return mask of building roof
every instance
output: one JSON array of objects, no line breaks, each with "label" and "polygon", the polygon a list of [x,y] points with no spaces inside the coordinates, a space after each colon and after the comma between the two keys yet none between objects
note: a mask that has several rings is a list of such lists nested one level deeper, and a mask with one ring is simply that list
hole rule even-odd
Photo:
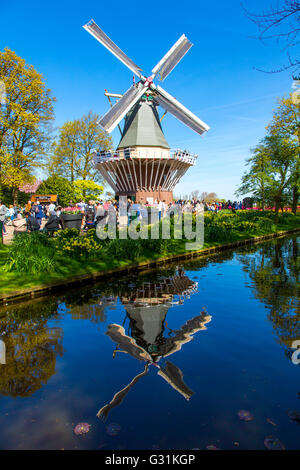
[{"label": "building roof", "polygon": [[132,108],[132,109],[126,116],[122,137],[118,146],[118,149],[137,146],[154,147],[160,147],[168,149],[170,148],[164,136],[161,126],[158,113],[154,102],[147,99],[143,99]]}]

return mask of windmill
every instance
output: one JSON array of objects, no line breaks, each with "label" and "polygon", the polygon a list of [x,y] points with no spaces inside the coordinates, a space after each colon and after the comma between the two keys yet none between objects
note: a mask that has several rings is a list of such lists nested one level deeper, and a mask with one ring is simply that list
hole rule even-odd
[{"label": "windmill", "polygon": [[208,126],[159,85],[154,84],[154,79],[157,75],[162,82],[180,61],[193,45],[184,34],[178,40],[153,69],[151,75],[147,77],[142,74],[142,69],[133,62],[99,27],[92,19],[83,27],[135,74],[139,80],[133,84],[123,95],[104,92],[108,98],[113,97],[118,100],[109,110],[98,122],[109,134],[125,118],[121,139],[115,152],[97,152],[94,157],[95,166],[114,190],[117,196],[124,195],[143,202],[157,199],[172,202],[173,196],[172,192],[175,186],[190,166],[195,165],[197,156],[181,150],[171,150],[163,133],[157,107],[161,106],[165,111],[170,113],[200,135],[209,130]]}]

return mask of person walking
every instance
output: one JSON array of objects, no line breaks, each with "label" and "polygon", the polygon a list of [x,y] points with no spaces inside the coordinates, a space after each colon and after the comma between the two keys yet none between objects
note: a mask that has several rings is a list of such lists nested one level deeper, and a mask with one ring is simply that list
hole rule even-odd
[{"label": "person walking", "polygon": [[91,228],[95,227],[95,221],[96,211],[94,201],[90,200],[87,207],[86,206],[85,215],[85,223],[84,230],[89,230],[87,229]]},{"label": "person walking", "polygon": [[4,226],[6,215],[7,209],[5,205],[3,204],[1,200],[0,201],[0,237],[2,244],[3,242],[3,235],[5,232],[5,226]]},{"label": "person walking", "polygon": [[44,218],[44,213],[43,208],[41,204],[38,204],[36,208],[35,215],[35,217],[39,225],[39,227],[41,227],[41,223],[43,216]]},{"label": "person walking", "polygon": [[29,212],[31,211],[31,207],[32,205],[31,201],[28,201],[25,206],[25,212]]},{"label": "person walking", "polygon": [[48,211],[50,217],[55,211],[55,204],[52,202],[51,202],[48,207]]},{"label": "person walking", "polygon": [[32,231],[36,231],[40,230],[40,228],[39,224],[37,220],[34,216],[27,212],[25,215],[26,219],[26,223],[27,231],[32,232]]},{"label": "person walking", "polygon": [[96,224],[97,224],[104,219],[107,215],[107,211],[105,211],[104,206],[100,201],[98,205],[97,204],[96,217]]}]

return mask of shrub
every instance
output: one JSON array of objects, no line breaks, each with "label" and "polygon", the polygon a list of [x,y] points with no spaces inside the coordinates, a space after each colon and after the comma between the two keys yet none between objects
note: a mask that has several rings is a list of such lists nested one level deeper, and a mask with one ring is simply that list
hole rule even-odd
[{"label": "shrub", "polygon": [[64,253],[71,257],[82,257],[91,258],[96,256],[102,248],[102,245],[98,242],[91,236],[81,236],[76,228],[72,228],[58,231],[57,236],[55,239],[55,243],[57,250]]},{"label": "shrub", "polygon": [[50,176],[47,180],[43,181],[36,192],[36,194],[45,194],[43,195],[57,194],[59,199],[59,203],[63,206],[68,206],[70,200],[75,200],[75,195],[73,187],[69,180],[63,177],[57,176]]},{"label": "shrub", "polygon": [[110,240],[106,247],[106,251],[108,255],[119,260],[134,260],[139,257],[142,253],[142,247],[141,240],[134,240],[129,238],[127,239],[114,239]]},{"label": "shrub", "polygon": [[5,271],[14,271],[35,274],[46,272],[46,273],[55,270],[55,260],[54,262],[55,247],[52,240],[47,236],[49,235],[39,232],[34,232],[32,233],[22,233],[18,234],[10,247],[8,258],[4,267]]}]

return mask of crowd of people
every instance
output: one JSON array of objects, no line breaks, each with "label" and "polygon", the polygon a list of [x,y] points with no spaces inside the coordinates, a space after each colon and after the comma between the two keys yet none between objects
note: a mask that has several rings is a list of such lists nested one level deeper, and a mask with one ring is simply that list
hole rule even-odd
[{"label": "crowd of people", "polygon": [[45,204],[29,202],[23,206],[17,205],[9,205],[7,208],[0,199],[0,235],[4,236],[8,235],[11,231],[15,234],[28,231],[29,232],[43,230],[47,232],[51,232],[56,231],[60,228],[62,228],[62,222],[60,218],[61,207],[53,203]]},{"label": "crowd of people", "polygon": [[182,200],[180,199],[168,204],[165,200],[155,200],[151,203],[147,201],[140,200],[139,202],[129,199],[124,203],[114,199],[109,201],[95,201],[91,200],[86,203],[82,200],[77,203],[70,202],[68,207],[63,208],[59,205],[52,202],[45,204],[38,202],[33,202],[29,201],[25,206],[17,206],[11,205],[7,208],[0,200],[0,235],[4,236],[7,235],[9,226],[15,234],[27,231],[31,232],[41,230],[53,234],[61,228],[64,228],[64,220],[62,216],[62,211],[69,212],[75,211],[84,214],[82,228],[85,231],[92,227],[95,227],[101,220],[107,222],[112,216],[119,224],[123,213],[126,218],[128,224],[137,218],[142,221],[149,223],[149,216],[150,208],[156,213],[159,220],[175,211],[197,213],[204,211],[209,211],[218,212],[224,209],[229,209],[234,212],[245,208],[242,202],[233,201],[222,202],[218,201],[208,202],[193,199],[189,200]]}]

